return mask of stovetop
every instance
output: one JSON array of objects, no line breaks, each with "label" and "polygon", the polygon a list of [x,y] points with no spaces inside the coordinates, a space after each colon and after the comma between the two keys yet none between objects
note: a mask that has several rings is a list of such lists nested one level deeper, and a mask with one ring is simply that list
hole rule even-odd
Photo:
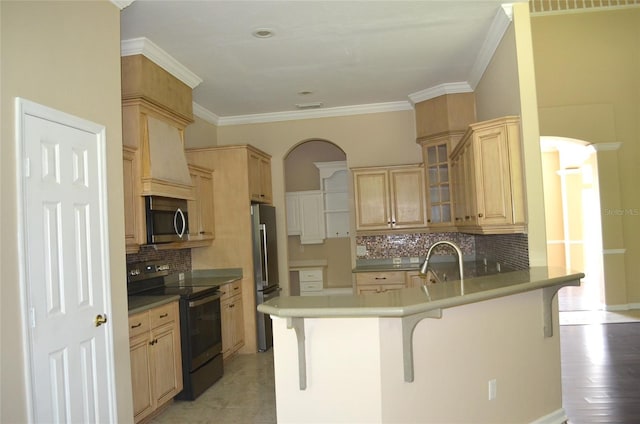
[{"label": "stovetop", "polygon": [[218,291],[219,284],[205,284],[202,282],[192,282],[183,280],[177,281],[166,282],[166,278],[169,274],[169,264],[158,262],[141,262],[127,265],[127,290],[129,296],[146,296],[169,295],[177,295],[187,299],[198,297]]}]

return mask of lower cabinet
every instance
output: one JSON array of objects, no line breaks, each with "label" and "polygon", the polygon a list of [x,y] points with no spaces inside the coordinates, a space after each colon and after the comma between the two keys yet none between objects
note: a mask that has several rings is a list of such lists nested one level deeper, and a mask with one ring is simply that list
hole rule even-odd
[{"label": "lower cabinet", "polygon": [[222,286],[220,290],[222,291],[221,302],[222,347],[223,358],[227,358],[237,352],[240,348],[244,346],[244,327],[243,312],[241,280]]},{"label": "lower cabinet", "polygon": [[383,293],[388,291],[401,289],[406,287],[405,271],[393,271],[389,272],[368,272],[356,273],[356,294],[370,294]]},{"label": "lower cabinet", "polygon": [[182,390],[182,375],[178,302],[172,302],[129,317],[130,353],[131,364],[134,417],[135,422],[139,422],[171,399]]}]

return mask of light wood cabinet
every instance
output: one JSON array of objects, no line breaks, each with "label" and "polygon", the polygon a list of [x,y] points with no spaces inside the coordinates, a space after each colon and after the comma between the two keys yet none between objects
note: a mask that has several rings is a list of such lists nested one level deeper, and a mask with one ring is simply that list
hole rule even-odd
[{"label": "light wood cabinet", "polygon": [[214,199],[213,171],[209,169],[195,166],[196,165],[189,165],[189,169],[194,187],[194,200],[188,201],[189,223],[189,240],[211,240],[215,238]]},{"label": "light wood cabinet", "polygon": [[144,207],[144,200],[140,193],[139,170],[139,157],[137,149],[127,146],[123,146],[123,175],[124,191],[125,231],[126,253],[135,253],[139,250],[139,246],[146,242]]},{"label": "light wood cabinet", "polygon": [[384,272],[362,272],[356,273],[356,294],[373,294],[382,293],[393,290],[398,290],[407,287],[405,271],[388,271]]},{"label": "light wood cabinet", "polygon": [[454,186],[459,193],[455,198],[456,222],[461,231],[480,234],[520,233],[525,231],[526,224],[519,119],[516,115],[472,124],[451,156],[453,170]]},{"label": "light wood cabinet", "polygon": [[237,352],[244,344],[244,332],[243,315],[242,294],[241,281],[235,281],[220,288],[222,293],[221,300],[221,314],[222,336],[222,346],[223,358],[227,358]]},{"label": "light wood cabinet", "polygon": [[454,230],[454,204],[455,192],[452,182],[452,169],[449,156],[453,148],[463,135],[465,131],[452,131],[432,136],[424,137],[416,140],[422,147],[423,159],[425,166],[427,213],[427,220],[429,228],[436,228],[441,231]]},{"label": "light wood cabinet", "polygon": [[272,200],[271,163],[270,156],[255,150],[249,148],[248,155],[249,185],[251,201],[255,202],[271,204]]},{"label": "light wood cabinet", "polygon": [[130,352],[134,414],[134,419],[137,423],[170,400],[181,391],[183,386],[181,357],[178,302],[172,302],[129,317]]},{"label": "light wood cabinet", "polygon": [[424,168],[422,164],[386,167],[364,168],[353,168],[354,191],[356,219],[356,227],[358,231],[415,228],[422,228],[427,226],[427,219],[425,193],[425,181]]}]

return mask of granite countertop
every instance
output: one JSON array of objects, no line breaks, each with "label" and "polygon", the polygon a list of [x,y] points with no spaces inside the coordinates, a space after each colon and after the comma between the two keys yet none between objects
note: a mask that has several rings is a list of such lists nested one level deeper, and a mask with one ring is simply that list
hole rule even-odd
[{"label": "granite countertop", "polygon": [[408,288],[371,295],[333,296],[290,296],[274,298],[258,306],[258,311],[280,317],[403,317],[439,309],[448,308],[553,286],[580,285],[580,279],[584,277],[584,273],[569,273],[561,268],[535,267],[526,270],[514,271],[469,278],[416,288]]},{"label": "granite countertop", "polygon": [[[464,260],[463,267],[464,277],[466,278],[497,274],[503,272],[511,272],[515,270],[495,262],[488,261]],[[387,261],[380,263],[369,263],[359,264],[351,271],[355,273],[374,272],[407,271],[418,271],[423,261],[415,263],[405,261],[400,264],[392,264]],[[441,281],[460,280],[458,261],[434,261],[429,263],[429,269],[432,270]]]},{"label": "granite countertop", "polygon": [[157,295],[152,296],[128,296],[128,311],[129,315],[131,315],[145,311],[155,307],[161,306],[168,303],[179,300],[180,297],[177,295]]}]

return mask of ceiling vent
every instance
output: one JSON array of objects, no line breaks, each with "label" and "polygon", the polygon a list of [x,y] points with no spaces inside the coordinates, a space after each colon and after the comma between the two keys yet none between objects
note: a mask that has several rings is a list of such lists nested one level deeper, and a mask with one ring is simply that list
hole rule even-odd
[{"label": "ceiling vent", "polygon": [[295,104],[295,106],[296,108],[301,110],[312,109],[320,108],[324,105],[323,104],[322,102],[316,102],[314,103],[305,103]]}]

